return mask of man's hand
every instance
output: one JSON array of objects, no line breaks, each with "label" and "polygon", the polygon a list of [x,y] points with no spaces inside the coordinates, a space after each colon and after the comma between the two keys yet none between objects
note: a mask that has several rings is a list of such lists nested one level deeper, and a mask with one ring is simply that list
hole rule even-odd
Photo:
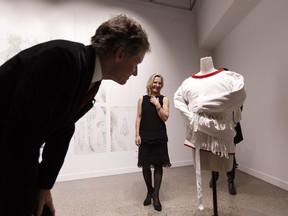
[{"label": "man's hand", "polygon": [[48,207],[51,214],[49,215],[54,216],[55,216],[55,210],[52,197],[50,190],[44,189],[40,189],[37,196],[37,211],[35,216],[41,216],[42,214],[44,205],[46,205]]}]

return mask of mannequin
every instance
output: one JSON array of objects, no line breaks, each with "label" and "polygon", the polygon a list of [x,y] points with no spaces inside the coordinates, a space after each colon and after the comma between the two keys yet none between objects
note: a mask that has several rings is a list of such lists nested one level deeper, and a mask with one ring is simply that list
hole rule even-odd
[{"label": "mannequin", "polygon": [[192,153],[196,175],[197,191],[199,206],[200,210],[204,209],[202,202],[202,189],[201,170],[222,171],[231,171],[233,164],[233,155],[235,152],[235,146],[233,140],[236,133],[234,128],[236,123],[240,121],[241,117],[241,108],[246,98],[246,93],[244,87],[244,79],[240,74],[230,71],[225,71],[222,69],[215,69],[213,62],[212,57],[204,57],[200,59],[200,71],[185,80],[177,90],[174,95],[174,102],[175,108],[179,110],[186,122],[186,137],[184,145],[192,148]]},{"label": "mannequin", "polygon": [[[207,170],[220,172],[218,171],[227,171],[225,172],[232,170],[233,166],[233,160],[234,156],[231,154],[232,155],[228,157],[230,158],[221,157],[211,152],[201,151],[200,152],[200,156],[201,170]],[[196,153],[195,149],[192,148],[192,153],[193,163],[196,164],[195,157],[196,159]]]},{"label": "mannequin", "polygon": [[204,57],[200,59],[200,71],[196,74],[201,75],[202,75],[210,73],[215,71],[218,70],[214,68],[214,66],[213,62],[212,57],[208,56],[210,57]]},{"label": "mannequin", "polygon": [[[233,163],[233,155],[229,156],[229,158],[221,157],[218,156],[211,152],[207,151],[200,151],[200,156],[201,168],[202,170],[221,171],[229,171],[232,169]],[[208,56],[210,57],[204,57],[200,59],[200,71],[196,74],[199,75],[206,75],[214,72],[217,71],[214,66],[213,62],[212,57]],[[195,149],[192,148],[192,156],[194,164],[195,164],[196,153]]]}]

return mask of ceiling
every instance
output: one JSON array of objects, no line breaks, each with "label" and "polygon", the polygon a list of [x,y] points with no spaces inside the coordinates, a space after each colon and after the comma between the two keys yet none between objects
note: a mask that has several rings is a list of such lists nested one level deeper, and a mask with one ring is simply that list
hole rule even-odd
[{"label": "ceiling", "polygon": [[184,10],[188,10],[192,11],[196,2],[196,0],[140,0],[138,1],[143,1],[148,2],[152,4],[162,5],[163,6],[176,8]]}]

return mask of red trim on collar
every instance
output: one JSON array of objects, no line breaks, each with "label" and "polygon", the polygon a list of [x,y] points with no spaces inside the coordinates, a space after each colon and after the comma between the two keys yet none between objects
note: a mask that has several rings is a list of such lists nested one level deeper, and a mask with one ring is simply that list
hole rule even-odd
[{"label": "red trim on collar", "polygon": [[204,78],[212,76],[221,72],[225,69],[221,68],[213,72],[206,74],[202,75],[192,74],[191,77],[194,78]]}]

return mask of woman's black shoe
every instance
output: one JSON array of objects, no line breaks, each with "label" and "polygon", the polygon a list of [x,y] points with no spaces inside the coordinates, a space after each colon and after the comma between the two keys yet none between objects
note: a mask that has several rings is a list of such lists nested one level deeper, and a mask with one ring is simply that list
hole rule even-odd
[{"label": "woman's black shoe", "polygon": [[157,211],[161,211],[162,209],[162,205],[161,204],[158,196],[156,197],[154,193],[152,193],[153,203],[154,209]]},{"label": "woman's black shoe", "polygon": [[154,209],[157,211],[161,211],[162,210],[162,206],[160,202],[158,202],[160,203],[156,205],[154,201],[153,203]]},{"label": "woman's black shoe", "polygon": [[151,203],[151,197],[150,199],[146,198],[143,203],[144,206],[150,205]]},{"label": "woman's black shoe", "polygon": [[151,200],[153,195],[152,196],[154,189],[153,187],[152,190],[152,191],[147,193],[146,199],[144,200],[143,205],[146,206],[151,204]]}]

